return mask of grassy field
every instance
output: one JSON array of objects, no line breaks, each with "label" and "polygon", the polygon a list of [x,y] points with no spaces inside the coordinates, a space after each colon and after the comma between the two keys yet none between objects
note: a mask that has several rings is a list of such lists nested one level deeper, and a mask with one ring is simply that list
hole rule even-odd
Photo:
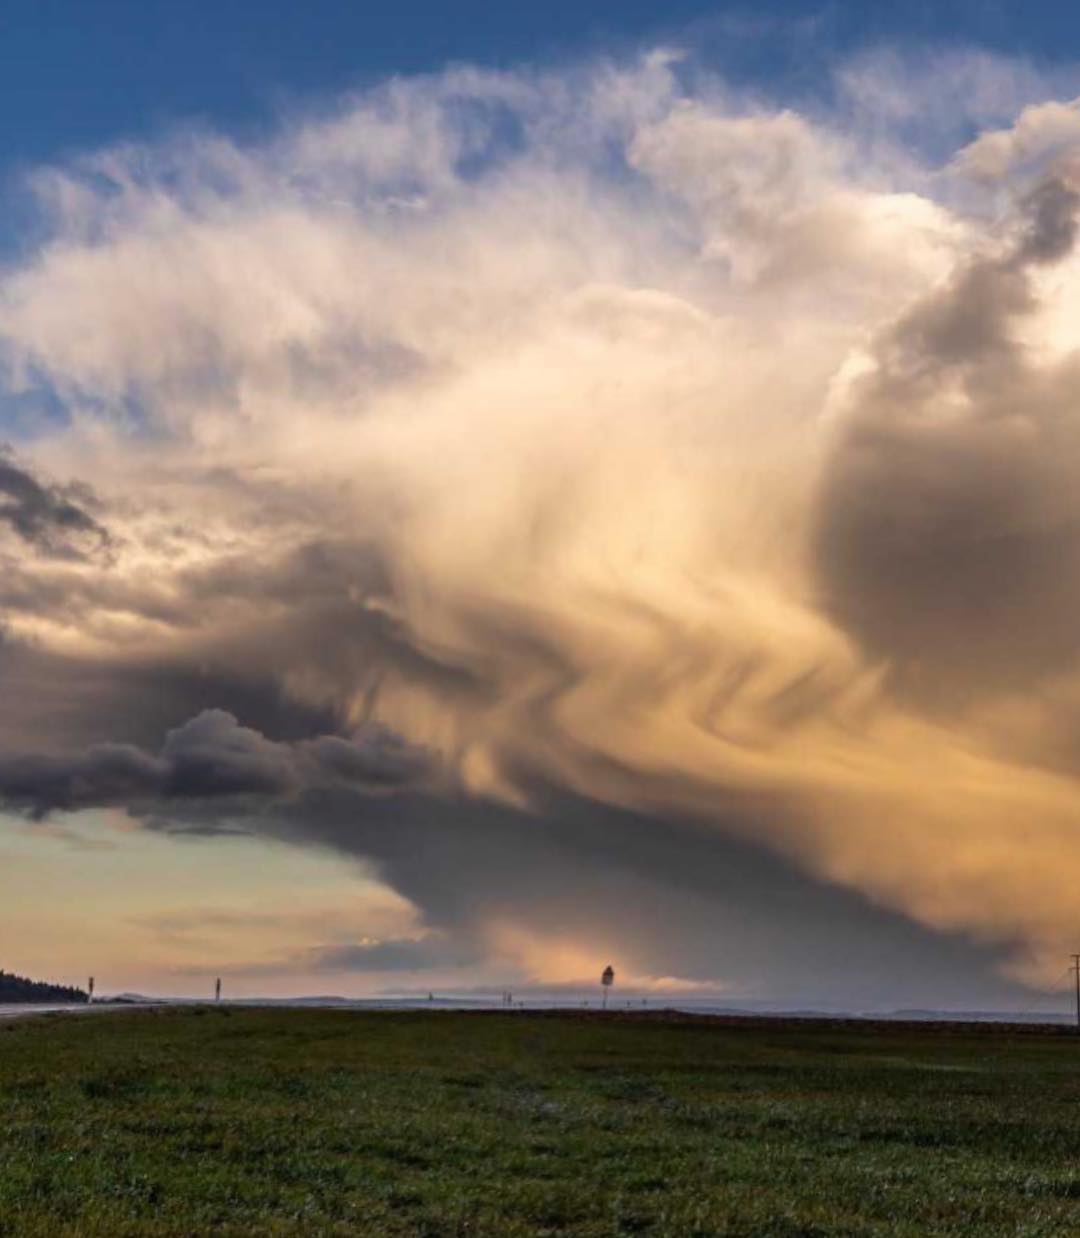
[{"label": "grassy field", "polygon": [[1065,1035],[787,1024],[738,1026],[641,1018],[484,1014],[237,1010],[221,1008],[29,1019],[0,1028],[0,1233],[7,1235],[251,1234],[500,1235],[1042,1235],[1080,1234],[1080,1038]]}]

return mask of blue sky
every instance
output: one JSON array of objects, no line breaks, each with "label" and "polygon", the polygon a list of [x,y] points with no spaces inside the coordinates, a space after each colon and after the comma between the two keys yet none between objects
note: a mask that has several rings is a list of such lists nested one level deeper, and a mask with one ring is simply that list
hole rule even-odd
[{"label": "blue sky", "polygon": [[1071,59],[1080,43],[1080,7],[1057,3],[1010,4],[983,0],[923,0],[913,3],[782,0],[755,6],[668,0],[663,6],[642,0],[553,0],[535,5],[468,0],[451,3],[365,3],[358,0],[316,0],[303,4],[281,0],[192,0],[185,4],[167,0],[7,0],[0,28],[0,168],[7,171],[124,138],[145,137],[163,128],[192,122],[241,133],[270,122],[280,108],[392,74],[435,70],[451,60],[503,66],[678,35],[695,41],[731,75],[765,79],[813,73],[821,57],[884,41],[970,44],[1046,60]]}]

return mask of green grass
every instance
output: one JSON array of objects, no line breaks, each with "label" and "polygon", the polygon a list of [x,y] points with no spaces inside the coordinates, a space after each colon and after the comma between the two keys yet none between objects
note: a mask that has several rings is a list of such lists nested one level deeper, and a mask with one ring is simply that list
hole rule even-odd
[{"label": "green grass", "polygon": [[0,1234],[7,1235],[521,1235],[994,1235],[1080,1235],[1080,1042],[1069,1036],[797,1025],[745,1026],[529,1015],[184,1009],[33,1019],[0,1027]]}]

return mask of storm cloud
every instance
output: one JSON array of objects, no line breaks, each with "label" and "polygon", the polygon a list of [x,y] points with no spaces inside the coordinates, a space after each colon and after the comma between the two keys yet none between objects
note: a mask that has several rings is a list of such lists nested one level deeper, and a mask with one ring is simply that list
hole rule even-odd
[{"label": "storm cloud", "polygon": [[[0,521],[10,532],[0,590],[0,686],[13,704],[0,722],[0,800],[30,818],[116,807],[154,831],[248,833],[361,861],[416,908],[418,935],[320,946],[328,968],[459,970],[481,981],[485,958],[539,980],[579,980],[600,946],[642,984],[777,975],[770,918],[778,907],[821,948],[863,924],[932,971],[931,955],[1036,979],[1077,932],[1075,802],[1080,762],[1080,460],[1077,217],[1080,139],[1075,104],[1017,98],[1016,115],[954,115],[948,131],[984,130],[962,150],[917,154],[909,113],[895,130],[869,64],[843,79],[838,108],[765,106],[659,50],[633,60],[503,74],[466,69],[378,86],[248,145],[203,135],[93,154],[34,175],[32,189],[48,242],[29,248],[0,280],[0,335],[11,392],[40,387],[66,415],[0,461]],[[874,975],[872,949],[843,975]],[[58,488],[43,477],[77,477],[87,489]]]},{"label": "storm cloud", "polygon": [[364,736],[323,736],[291,742],[274,742],[253,729],[241,727],[233,716],[221,710],[208,710],[168,733],[160,752],[153,755],[130,744],[102,742],[70,756],[6,755],[0,758],[0,804],[41,818],[56,809],[69,812],[92,807],[120,806],[144,813],[168,814],[169,804],[190,801],[258,801],[292,798],[315,787],[393,789],[419,782],[426,766],[425,757],[389,734],[376,731]]}]

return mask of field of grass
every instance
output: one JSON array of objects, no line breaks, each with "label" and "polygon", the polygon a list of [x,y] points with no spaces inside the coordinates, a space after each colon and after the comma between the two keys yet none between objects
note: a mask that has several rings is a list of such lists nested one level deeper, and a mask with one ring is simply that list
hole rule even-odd
[{"label": "field of grass", "polygon": [[240,1010],[225,1007],[29,1019],[0,1028],[0,1234],[9,1235],[533,1235],[1023,1235],[1080,1234],[1080,1038],[1066,1035],[788,1024],[763,1025],[566,1015]]}]

